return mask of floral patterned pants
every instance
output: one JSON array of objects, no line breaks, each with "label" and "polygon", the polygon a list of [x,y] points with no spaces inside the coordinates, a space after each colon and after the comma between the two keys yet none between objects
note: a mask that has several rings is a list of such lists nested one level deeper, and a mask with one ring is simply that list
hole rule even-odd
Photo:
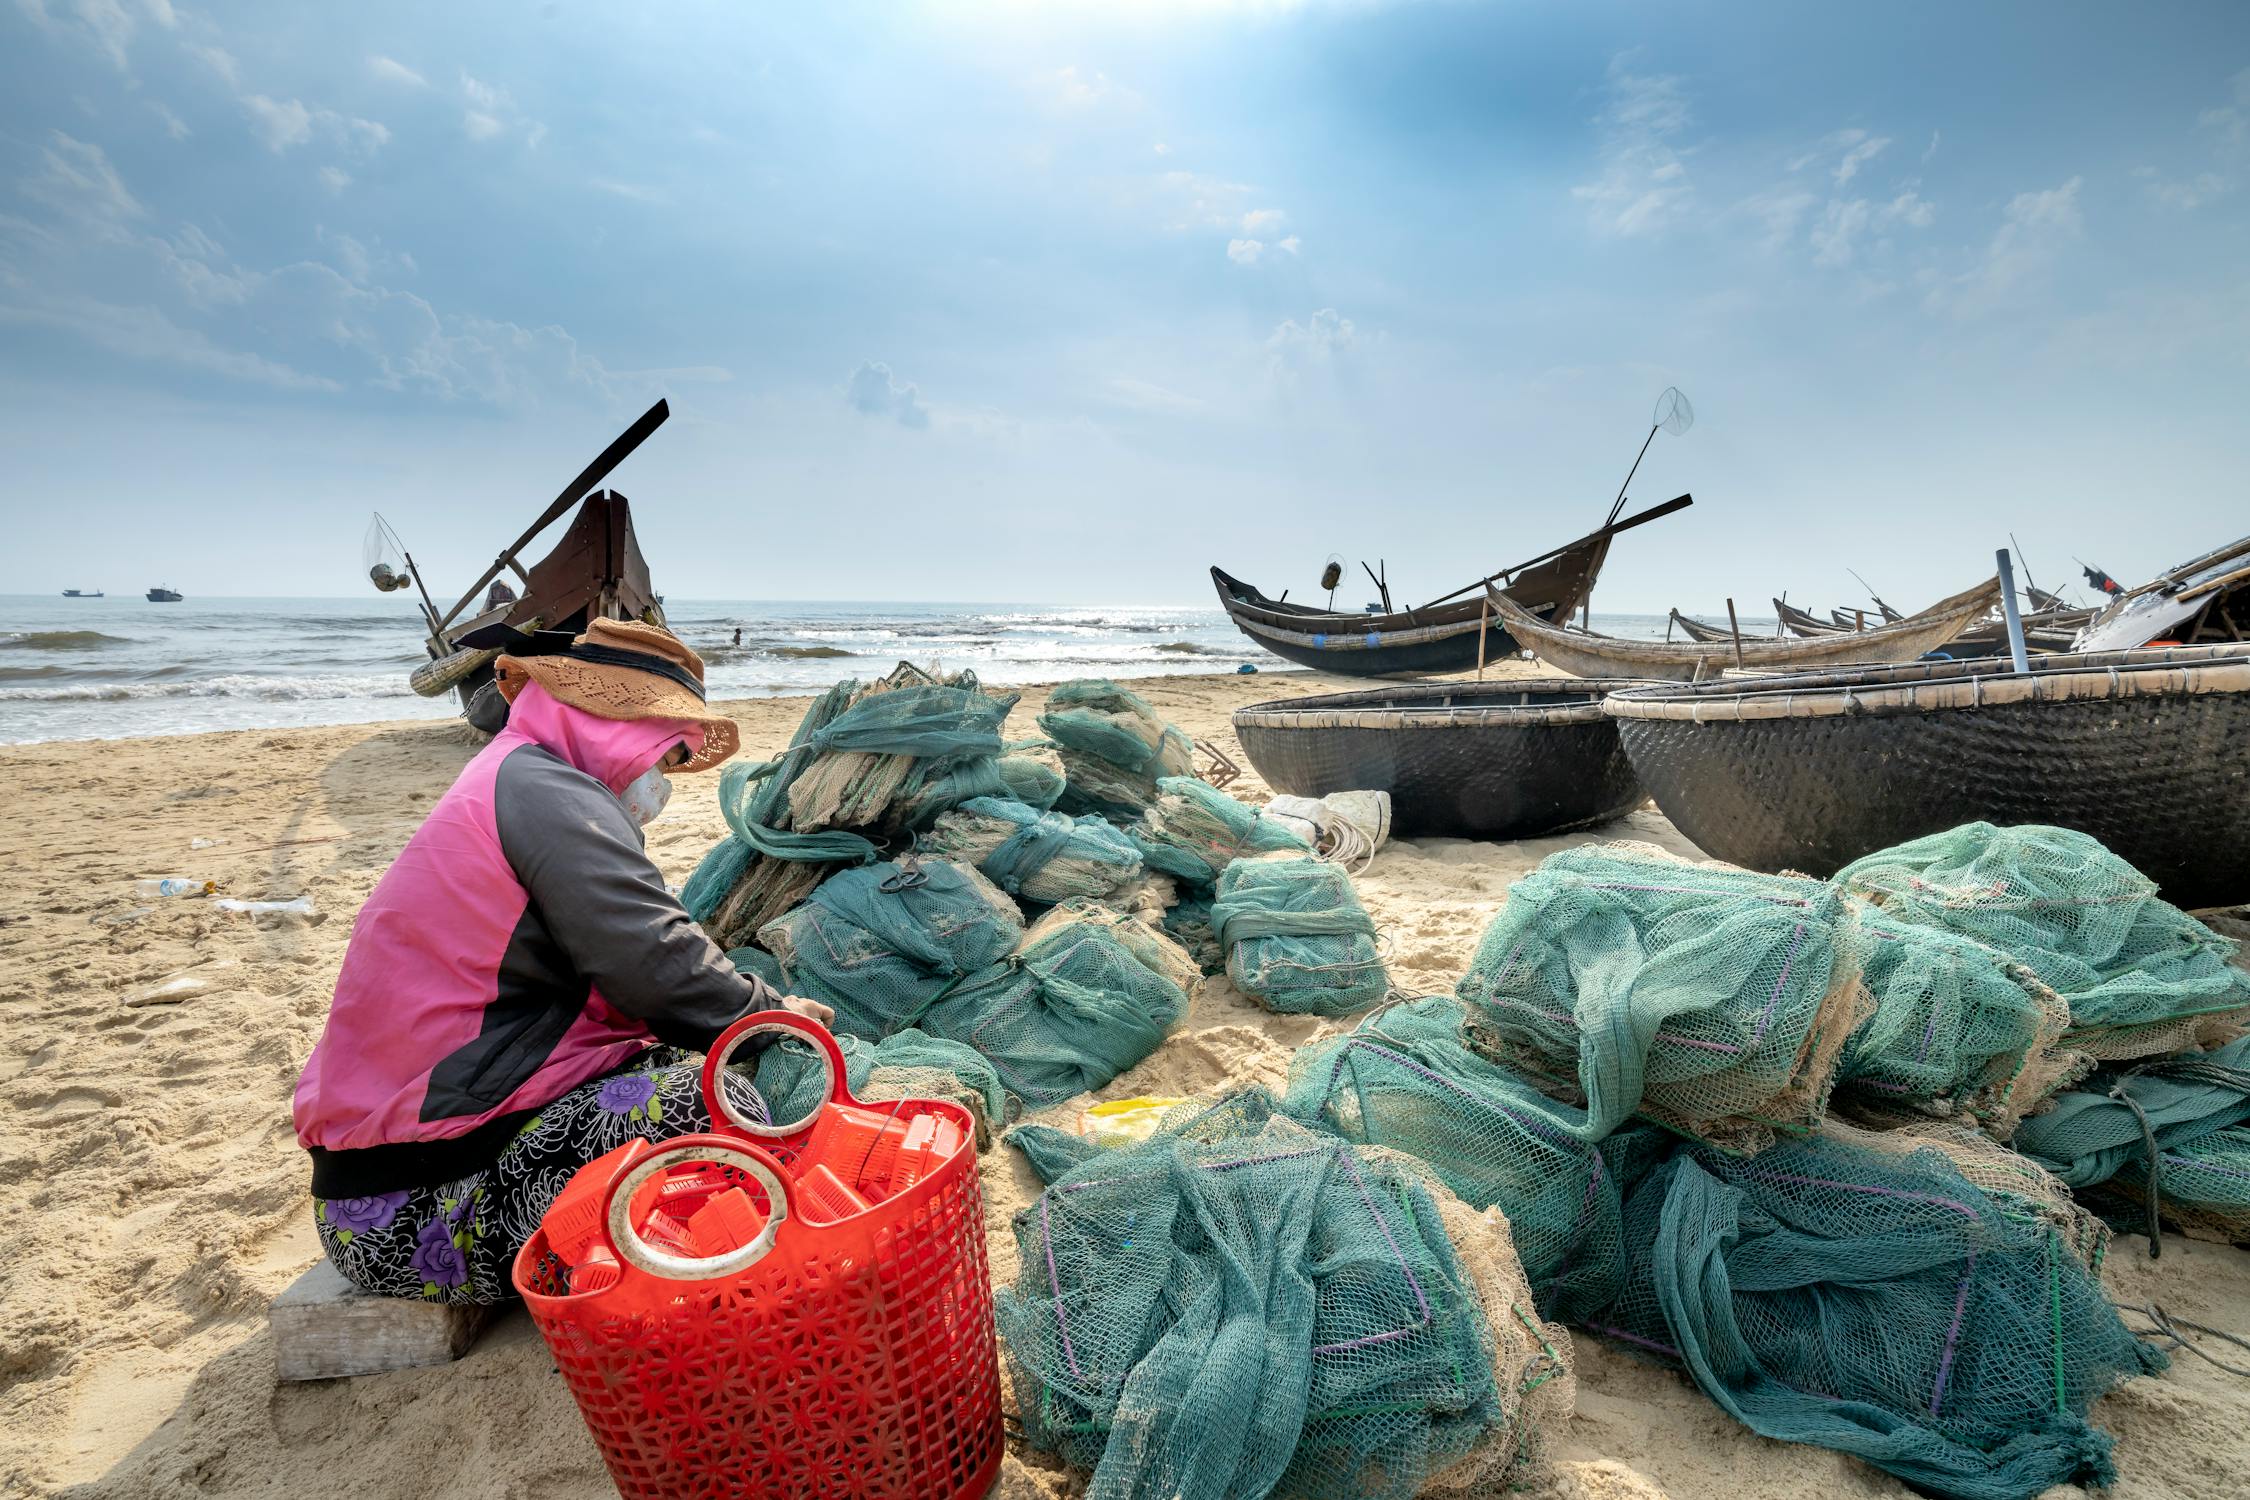
[{"label": "floral patterned pants", "polygon": [[[512,1298],[511,1263],[577,1169],[636,1137],[658,1141],[711,1128],[701,1092],[702,1058],[681,1049],[656,1046],[621,1070],[589,1081],[556,1099],[531,1119],[489,1167],[451,1183],[366,1197],[315,1200],[316,1224],[326,1255],[348,1280],[368,1293],[460,1304],[487,1304]],[[730,1068],[724,1084],[737,1111],[750,1119],[767,1119],[765,1106],[748,1079]]]}]

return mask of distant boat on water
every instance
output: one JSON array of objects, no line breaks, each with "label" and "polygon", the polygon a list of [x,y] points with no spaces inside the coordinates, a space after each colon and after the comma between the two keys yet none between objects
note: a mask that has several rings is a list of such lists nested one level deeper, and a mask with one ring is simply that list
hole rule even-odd
[{"label": "distant boat on water", "polygon": [[170,589],[161,587],[154,587],[147,591],[146,597],[149,602],[182,602],[183,595]]},{"label": "distant boat on water", "polygon": [[102,598],[106,595],[101,590],[87,591],[75,589],[66,589],[61,592],[64,598]]}]

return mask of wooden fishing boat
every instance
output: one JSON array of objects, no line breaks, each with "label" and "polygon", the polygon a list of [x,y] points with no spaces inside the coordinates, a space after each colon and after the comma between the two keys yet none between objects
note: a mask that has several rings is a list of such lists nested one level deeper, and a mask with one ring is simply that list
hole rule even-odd
[{"label": "wooden fishing boat", "polygon": [[[668,404],[661,399],[572,480],[448,610],[438,610],[410,554],[399,544],[403,573],[380,561],[370,571],[377,589],[387,592],[413,585],[419,592],[426,630],[424,647],[431,659],[410,674],[410,686],[423,697],[457,694],[465,717],[478,728],[494,733],[506,723],[507,706],[492,686],[492,664],[502,652],[534,630],[577,635],[596,617],[664,624],[662,606],[634,534],[627,497],[595,487],[669,417]],[[554,548],[541,560],[526,567],[520,554],[575,506],[576,512]],[[518,581],[514,588],[500,577],[506,571]]]},{"label": "wooden fishing boat", "polygon": [[1899,622],[1861,632],[1834,632],[1817,639],[1730,638],[1724,643],[1686,643],[1627,640],[1558,627],[1529,614],[1496,588],[1486,590],[1496,618],[1527,649],[1554,668],[1585,678],[1646,677],[1680,682],[1712,678],[1728,667],[1811,669],[1826,665],[1910,661],[1946,644],[1997,603],[2001,583],[1994,577]]},{"label": "wooden fishing boat", "polygon": [[1731,642],[1734,633],[1725,627],[1711,625],[1682,614],[1676,607],[1671,609],[1669,629],[1676,628],[1691,641],[1707,643]]},{"label": "wooden fishing boat", "polygon": [[2038,657],[2022,675],[2006,659],[1924,662],[1625,690],[1603,700],[1636,773],[1668,818],[1705,853],[1749,868],[1823,876],[1877,849],[1970,822],[2055,824],[2089,833],[2158,883],[2167,899],[2191,907],[2250,901],[2250,734],[2250,645]]},{"label": "wooden fishing boat", "polygon": [[1692,505],[1692,496],[1681,495],[1455,592],[1416,609],[1360,614],[1323,609],[1272,598],[1214,565],[1210,571],[1220,602],[1237,628],[1266,649],[1292,662],[1339,674],[1368,677],[1417,676],[1464,671],[1518,651],[1518,644],[1503,626],[1489,618],[1482,592],[1493,587],[1536,619],[1565,620],[1587,598],[1615,535]]},{"label": "wooden fishing boat", "polygon": [[2130,649],[2161,641],[2192,645],[2250,641],[2250,537],[2245,537],[2173,568],[2152,580],[2112,598],[2078,632],[2072,648],[2080,652]]},{"label": "wooden fishing boat", "polygon": [[1568,679],[1430,683],[1261,703],[1234,712],[1235,735],[1261,776],[1276,790],[1309,797],[1345,790],[1383,790],[1391,796],[1394,830],[1401,835],[1515,839],[1542,836],[1613,820],[1645,799],[1600,704],[1605,693],[1641,682]]},{"label": "wooden fishing boat", "polygon": [[1788,604],[1777,597],[1771,601],[1778,619],[1790,634],[1802,638],[1818,638],[1832,636],[1847,628],[1824,621],[1809,612]]}]

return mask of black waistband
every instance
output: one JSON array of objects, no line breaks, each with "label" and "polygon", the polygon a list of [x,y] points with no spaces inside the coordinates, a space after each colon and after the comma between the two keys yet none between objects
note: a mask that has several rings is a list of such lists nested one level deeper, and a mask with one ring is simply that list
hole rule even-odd
[{"label": "black waistband", "polygon": [[599,664],[623,667],[646,672],[663,677],[689,689],[699,701],[707,701],[705,686],[695,676],[673,661],[657,655],[579,642],[572,645],[564,654],[573,658]]},{"label": "black waistband", "polygon": [[313,1165],[312,1196],[325,1199],[362,1197],[449,1183],[489,1167],[537,1110],[526,1110],[496,1117],[460,1136],[431,1141],[401,1142],[349,1149],[307,1148]]}]

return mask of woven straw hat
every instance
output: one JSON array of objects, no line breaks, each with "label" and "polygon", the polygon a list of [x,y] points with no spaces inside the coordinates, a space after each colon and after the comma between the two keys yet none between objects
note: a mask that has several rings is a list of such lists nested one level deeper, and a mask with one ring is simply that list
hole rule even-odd
[{"label": "woven straw hat", "polygon": [[597,619],[562,653],[499,656],[493,665],[499,690],[512,704],[527,682],[539,682],[556,700],[608,720],[664,718],[698,721],[705,728],[701,749],[678,771],[694,773],[726,761],[739,747],[739,732],[733,721],[708,712],[702,658],[665,628],[640,622]]}]

